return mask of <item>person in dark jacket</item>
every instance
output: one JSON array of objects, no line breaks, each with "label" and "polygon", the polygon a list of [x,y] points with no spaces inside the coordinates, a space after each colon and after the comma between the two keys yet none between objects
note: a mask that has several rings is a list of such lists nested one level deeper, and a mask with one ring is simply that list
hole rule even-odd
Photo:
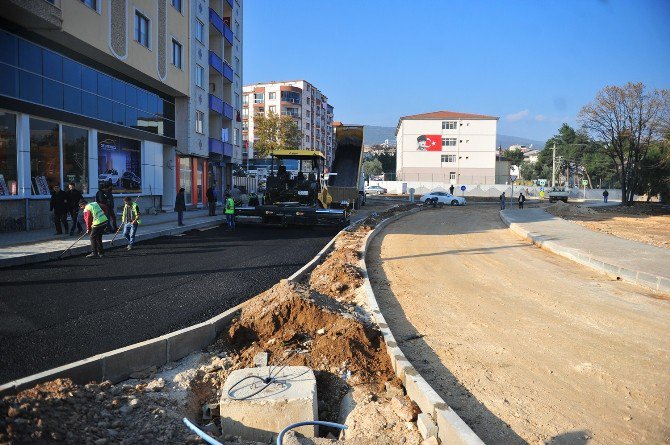
[{"label": "person in dark jacket", "polygon": [[518,200],[518,203],[519,209],[523,209],[524,207],[524,203],[526,199],[523,193],[520,193]]},{"label": "person in dark jacket", "polygon": [[113,231],[116,232],[118,229],[117,221],[115,211],[114,203],[114,199],[111,182],[107,187],[105,191],[105,204],[108,210],[108,216],[111,221]]},{"label": "person in dark jacket", "polygon": [[62,226],[64,228],[66,233],[68,233],[67,213],[67,196],[65,192],[61,190],[59,185],[55,185],[54,184],[50,202],[50,211],[54,211],[53,219],[56,229],[56,235],[60,235],[63,234]]},{"label": "person in dark jacket", "polygon": [[101,183],[100,188],[96,194],[95,199],[96,203],[100,204],[105,211],[105,216],[107,217],[106,226],[106,232],[112,232],[111,220],[111,216],[109,213],[107,194],[107,188],[112,186],[107,183]]},{"label": "person in dark jacket", "polygon": [[209,212],[209,216],[215,216],[216,201],[216,197],[215,195],[213,186],[211,186],[207,189],[206,193],[206,197],[208,202]]},{"label": "person in dark jacket", "polygon": [[180,188],[178,193],[176,197],[174,209],[178,214],[178,226],[184,226],[183,219],[183,213],[186,209],[185,198],[185,188]]},{"label": "person in dark jacket", "polygon": [[79,202],[83,197],[82,193],[77,189],[75,183],[71,182],[68,186],[68,190],[66,192],[66,197],[68,209],[72,222],[72,227],[69,234],[70,236],[74,235],[75,228],[79,229],[78,230],[78,234],[81,234],[83,231],[83,227],[79,219]]},{"label": "person in dark jacket", "polygon": [[604,190],[602,194],[603,196],[604,203],[606,203],[608,202],[608,198],[609,194],[608,190]]}]

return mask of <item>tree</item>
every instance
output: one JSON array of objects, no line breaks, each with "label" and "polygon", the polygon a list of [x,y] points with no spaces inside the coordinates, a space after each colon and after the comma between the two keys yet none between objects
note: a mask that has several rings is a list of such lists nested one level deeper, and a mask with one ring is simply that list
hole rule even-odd
[{"label": "tree", "polygon": [[647,156],[642,162],[640,183],[636,191],[638,195],[646,194],[649,201],[654,196],[659,196],[661,202],[666,203],[670,201],[670,133],[662,143],[654,143],[649,149]]},{"label": "tree", "polygon": [[267,116],[261,115],[256,115],[254,119],[254,134],[257,139],[254,143],[253,147],[255,156],[260,158],[268,156],[271,151],[282,149],[296,149],[300,148],[303,135],[300,129],[292,117],[284,115],[280,116],[270,111]]},{"label": "tree", "polygon": [[517,149],[508,149],[503,151],[503,157],[510,161],[510,165],[515,166],[520,166],[524,159],[524,154],[521,150]]},{"label": "tree", "polygon": [[632,205],[635,192],[641,187],[642,168],[652,142],[660,140],[661,135],[670,127],[670,90],[654,90],[647,94],[644,83],[628,83],[622,87],[614,86],[607,86],[597,93],[595,100],[581,109],[578,119],[585,131],[603,143],[603,152],[612,159],[619,175],[622,194],[622,201],[628,205]]},{"label": "tree", "polygon": [[363,165],[366,177],[366,181],[370,176],[376,176],[382,174],[383,170],[382,165],[378,158],[373,159],[364,162]]}]

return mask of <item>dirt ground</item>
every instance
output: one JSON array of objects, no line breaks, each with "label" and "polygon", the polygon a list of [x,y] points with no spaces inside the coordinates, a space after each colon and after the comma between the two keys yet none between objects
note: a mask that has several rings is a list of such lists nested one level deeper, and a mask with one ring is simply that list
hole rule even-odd
[{"label": "dirt ground", "polygon": [[334,250],[302,284],[293,284],[283,281],[251,300],[230,326],[206,351],[196,352],[177,362],[139,372],[129,380],[115,385],[105,382],[76,385],[68,380],[55,380],[0,399],[0,444],[37,443],[135,444],[154,443],[204,443],[183,425],[181,419],[186,416],[224,444],[259,445],[221,431],[218,407],[222,386],[229,374],[236,369],[254,366],[254,357],[261,352],[267,353],[269,365],[304,365],[313,369],[316,375],[319,419],[346,424],[348,428],[341,436],[337,430],[320,429],[321,438],[310,439],[288,433],[284,445],[397,445],[437,445],[436,441],[424,441],[417,428],[418,407],[406,396],[401,384],[395,377],[380,331],[363,308],[363,294],[357,291],[362,281],[359,265],[361,241],[374,225],[395,212],[405,210],[407,206],[399,206],[392,210],[376,211],[370,209],[359,227],[338,236]]},{"label": "dirt ground", "polygon": [[525,444],[633,444],[670,442],[670,301],[662,295],[620,282],[528,245],[504,227],[494,206],[475,205],[467,207],[427,210],[392,223],[373,242],[367,257],[370,278],[385,317],[405,354],[438,393],[486,443]]},{"label": "dirt ground", "polygon": [[670,249],[670,209],[654,203],[636,203],[633,207],[619,206],[597,207],[583,207],[576,205],[559,202],[547,207],[548,212],[574,222],[589,229],[613,235],[620,238],[632,240],[659,247]]}]

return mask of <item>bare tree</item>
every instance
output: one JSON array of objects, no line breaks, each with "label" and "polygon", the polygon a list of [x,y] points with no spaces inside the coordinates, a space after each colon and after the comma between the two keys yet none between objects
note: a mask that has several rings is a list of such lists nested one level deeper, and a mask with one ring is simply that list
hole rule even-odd
[{"label": "bare tree", "polygon": [[645,84],[628,82],[624,87],[614,86],[607,86],[597,93],[595,100],[581,109],[578,119],[583,128],[595,139],[603,143],[603,150],[614,162],[621,179],[622,201],[628,205],[632,205],[634,194],[640,183],[642,162],[646,157],[651,142],[661,139],[663,132],[668,129],[670,114],[670,91],[663,89],[645,93]]},{"label": "bare tree", "polygon": [[301,147],[302,133],[292,117],[288,116],[280,116],[275,113],[271,112],[266,116],[260,115],[255,116],[254,123],[254,135],[258,138],[254,143],[254,155],[258,157],[266,157],[271,151],[281,149],[298,149]]}]

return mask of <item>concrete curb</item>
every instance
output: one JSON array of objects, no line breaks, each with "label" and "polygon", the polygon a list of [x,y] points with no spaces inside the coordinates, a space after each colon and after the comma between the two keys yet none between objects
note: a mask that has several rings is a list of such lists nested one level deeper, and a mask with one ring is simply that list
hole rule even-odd
[{"label": "concrete curb", "polygon": [[446,444],[483,445],[484,443],[471,429],[445,402],[412,365],[398,346],[396,341],[382,314],[370,283],[365,260],[370,243],[383,229],[391,223],[405,216],[419,212],[423,208],[417,208],[392,217],[380,222],[375,229],[367,235],[361,253],[361,260],[360,265],[364,279],[363,289],[367,296],[370,310],[382,332],[392,364],[397,377],[402,381],[410,398],[418,405],[422,412],[431,416],[436,422],[438,429],[438,436],[442,443]]},{"label": "concrete curb", "polygon": [[509,229],[520,237],[529,241],[540,248],[606,274],[614,278],[645,287],[654,290],[666,293],[670,293],[670,278],[650,274],[642,271],[625,268],[597,259],[592,255],[579,249],[565,247],[559,243],[548,239],[546,236],[532,232],[524,228],[518,223],[513,223],[500,210],[500,219]]},{"label": "concrete curb", "polygon": [[[171,227],[146,233],[141,233],[142,225],[136,236],[136,242],[144,241],[164,236],[176,235],[190,230],[203,228],[218,225],[226,220],[219,218],[198,223],[190,224],[179,227]],[[60,249],[48,252],[37,253],[14,257],[0,259],[0,268],[37,263],[58,259],[64,249]],[[62,257],[65,258],[85,254],[91,251],[89,240],[86,236],[71,249]],[[127,243],[120,232],[115,241],[117,247],[123,246]],[[111,248],[111,240],[103,240],[103,247],[106,249]]]}]

